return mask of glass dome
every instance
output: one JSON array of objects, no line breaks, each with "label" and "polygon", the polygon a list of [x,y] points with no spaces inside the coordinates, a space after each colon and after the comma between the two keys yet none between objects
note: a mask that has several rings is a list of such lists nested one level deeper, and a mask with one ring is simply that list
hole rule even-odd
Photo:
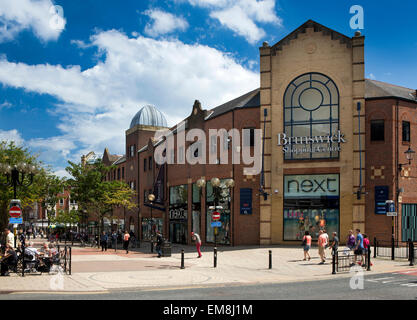
[{"label": "glass dome", "polygon": [[147,105],[143,107],[142,107],[133,118],[130,125],[130,129],[137,125],[143,125],[161,127],[167,127],[167,122],[165,116],[157,109],[153,106],[151,105]]}]

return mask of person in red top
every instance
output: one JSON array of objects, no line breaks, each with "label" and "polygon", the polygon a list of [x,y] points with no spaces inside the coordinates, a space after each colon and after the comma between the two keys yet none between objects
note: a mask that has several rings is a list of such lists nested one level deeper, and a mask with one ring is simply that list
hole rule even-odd
[{"label": "person in red top", "polygon": [[[363,246],[364,248],[363,261],[367,261],[367,257],[368,251],[370,247],[370,243],[369,239],[366,234],[363,234]],[[373,266],[372,262],[371,265],[372,266]]]},{"label": "person in red top", "polygon": [[309,231],[305,231],[305,234],[303,238],[303,245],[304,253],[304,257],[303,261],[306,261],[308,255],[308,260],[312,259],[311,258],[309,254],[309,249],[310,251],[311,245],[312,237],[310,236]]}]

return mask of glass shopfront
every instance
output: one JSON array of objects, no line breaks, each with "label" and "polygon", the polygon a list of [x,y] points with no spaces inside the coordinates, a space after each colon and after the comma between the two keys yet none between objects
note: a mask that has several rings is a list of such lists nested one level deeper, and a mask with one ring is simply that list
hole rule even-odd
[{"label": "glass shopfront", "polygon": [[[227,179],[221,179],[221,187],[222,187],[221,197],[218,199],[217,206],[222,206],[223,209],[219,210],[220,216],[221,227],[218,227],[217,239],[217,243],[222,244],[230,244],[230,203],[231,199],[230,194],[230,188],[224,188],[224,184]],[[214,199],[215,201],[214,191],[210,181],[206,185],[206,242],[210,242],[214,243],[215,241],[214,229],[211,225],[212,220],[212,214],[214,210],[208,208],[215,205]]]},{"label": "glass shopfront", "polygon": [[305,232],[308,230],[313,239],[317,239],[320,230],[326,230],[329,235],[333,232],[339,233],[339,174],[320,174],[318,175],[288,175],[284,176],[284,240],[301,240]]},{"label": "glass shopfront", "polygon": [[151,218],[153,219],[147,218],[142,218],[142,239],[146,241],[151,240],[152,234],[154,234],[155,235],[157,231],[161,232],[162,235],[163,233],[163,219],[159,218]]},{"label": "glass shopfront", "polygon": [[186,244],[188,232],[187,231],[188,207],[188,185],[180,185],[171,187],[170,188],[169,220],[169,238],[172,243],[177,243]]}]

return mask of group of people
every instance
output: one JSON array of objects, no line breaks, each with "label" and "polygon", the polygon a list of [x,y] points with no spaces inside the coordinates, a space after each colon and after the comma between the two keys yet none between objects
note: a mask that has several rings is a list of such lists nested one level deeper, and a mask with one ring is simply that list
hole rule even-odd
[{"label": "group of people", "polygon": [[[109,242],[110,242],[112,247],[115,248],[120,235],[115,231],[113,231],[110,235],[104,231],[103,231],[100,237],[99,241],[102,251],[107,251]],[[123,248],[125,250],[127,255],[129,252],[129,246],[130,242],[135,237],[133,232],[131,230],[130,233],[127,231],[125,231],[122,236]]]},{"label": "group of people", "polygon": [[5,238],[0,247],[0,265],[1,276],[8,276],[10,270],[15,271],[16,273],[18,257],[18,254],[22,254],[23,250],[24,250],[25,261],[29,263],[34,263],[36,267],[49,272],[53,259],[56,255],[58,253],[53,243],[44,243],[42,248],[39,250],[35,248],[33,242],[26,240],[27,234],[23,229],[19,229],[18,238],[15,250],[15,238],[13,233],[7,228],[4,231]]},{"label": "group of people", "polygon": [[[361,234],[360,229],[356,229],[356,237],[351,229],[347,238],[347,246],[349,250],[353,250],[355,257],[355,263],[362,265],[364,262],[365,257],[368,252],[370,245],[369,239],[366,234]],[[336,254],[338,250],[339,246],[339,239],[336,232],[332,232],[332,239],[330,240],[326,230],[320,230],[319,235],[317,241],[319,257],[320,257],[321,261],[319,264],[324,264],[326,260],[326,253],[325,249],[327,248],[332,250],[332,254]],[[311,260],[311,255],[310,257],[309,251],[311,248],[312,238],[308,231],[305,231],[302,244],[304,253],[304,257],[303,261]]]}]

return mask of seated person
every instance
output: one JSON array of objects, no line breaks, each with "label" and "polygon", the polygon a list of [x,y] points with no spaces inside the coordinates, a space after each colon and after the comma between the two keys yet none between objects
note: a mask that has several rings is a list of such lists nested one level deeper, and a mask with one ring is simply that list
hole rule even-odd
[{"label": "seated person", "polygon": [[43,256],[48,256],[50,254],[50,250],[49,245],[48,243],[44,243],[41,249],[39,250],[41,254],[45,255]]},{"label": "seated person", "polygon": [[50,243],[49,246],[49,252],[50,256],[53,256],[57,254],[58,252],[53,243]]},{"label": "seated person", "polygon": [[29,242],[29,246],[26,248],[25,249],[25,255],[31,256],[32,257],[31,261],[36,261],[37,257],[41,254],[40,253],[34,246],[33,248],[33,242]]},{"label": "seated person", "polygon": [[6,244],[6,248],[4,257],[2,257],[1,262],[1,276],[5,276],[9,275],[8,271],[10,267],[11,268],[15,269],[17,264],[17,257],[16,253],[10,245],[11,244]]}]

